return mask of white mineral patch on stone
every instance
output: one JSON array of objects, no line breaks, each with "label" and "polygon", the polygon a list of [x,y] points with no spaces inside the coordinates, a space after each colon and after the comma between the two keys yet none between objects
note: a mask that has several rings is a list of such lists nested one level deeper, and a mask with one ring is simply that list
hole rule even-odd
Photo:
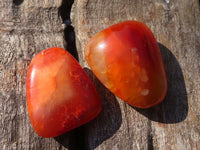
[{"label": "white mineral patch on stone", "polygon": [[144,89],[141,91],[141,95],[145,96],[149,94],[149,90],[148,89]]},{"label": "white mineral patch on stone", "polygon": [[140,74],[140,78],[142,82],[147,82],[149,79],[145,70],[143,69],[142,69]]}]

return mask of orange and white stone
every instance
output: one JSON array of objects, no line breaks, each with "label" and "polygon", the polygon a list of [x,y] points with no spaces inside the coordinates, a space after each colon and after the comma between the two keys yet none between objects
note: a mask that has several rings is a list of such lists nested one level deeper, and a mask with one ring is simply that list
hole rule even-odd
[{"label": "orange and white stone", "polygon": [[147,108],[155,105],[161,102],[164,98],[166,94],[167,90],[167,81],[165,69],[160,51],[154,36],[148,27],[144,24],[140,22],[134,21],[126,21],[121,23],[114,25],[100,32],[90,39],[88,43],[85,48],[85,56],[88,63],[93,72],[106,87],[117,96],[131,105],[142,108]]},{"label": "orange and white stone", "polygon": [[34,57],[29,66],[27,74],[26,88],[27,102],[28,113],[30,118],[31,123],[33,127],[38,134],[43,137],[54,137],[66,132],[83,124],[93,119],[100,112],[101,106],[101,102],[98,94],[95,88],[89,78],[85,72],[78,63],[68,52],[63,49],[59,48],[51,48],[41,52]]}]

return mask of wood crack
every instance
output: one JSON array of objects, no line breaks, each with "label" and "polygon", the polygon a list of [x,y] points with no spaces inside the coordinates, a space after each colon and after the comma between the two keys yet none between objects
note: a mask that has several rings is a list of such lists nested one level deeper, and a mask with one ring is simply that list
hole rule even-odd
[{"label": "wood crack", "polygon": [[74,28],[71,24],[70,14],[71,12],[72,5],[74,2],[74,0],[63,0],[62,3],[62,4],[59,9],[59,15],[61,16],[64,26],[64,38],[65,42],[64,45],[66,50],[78,61],[79,61],[78,53],[76,48],[75,35]]}]

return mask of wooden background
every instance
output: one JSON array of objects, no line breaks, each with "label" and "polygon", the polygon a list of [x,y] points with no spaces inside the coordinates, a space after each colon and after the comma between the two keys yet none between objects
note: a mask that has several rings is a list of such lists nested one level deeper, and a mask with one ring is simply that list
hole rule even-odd
[{"label": "wooden background", "polygon": [[[130,150],[200,150],[200,38],[200,0],[88,0],[0,0],[0,149],[7,150],[23,149],[46,150],[62,150],[66,149],[71,150]],[[164,102],[157,106],[149,109],[141,109],[133,108],[116,97],[106,89],[95,77],[90,70],[83,56],[83,50],[86,43],[94,34],[111,25],[125,20],[136,20],[141,21],[148,25],[154,34],[158,42],[164,61],[167,73],[168,81],[168,91]],[[46,139],[38,136],[31,127],[26,108],[25,84],[27,68],[33,56],[42,50],[55,46],[67,49],[80,63],[91,78],[99,93],[103,104],[101,113],[92,121],[59,137]],[[72,23],[70,26],[70,19]]]}]

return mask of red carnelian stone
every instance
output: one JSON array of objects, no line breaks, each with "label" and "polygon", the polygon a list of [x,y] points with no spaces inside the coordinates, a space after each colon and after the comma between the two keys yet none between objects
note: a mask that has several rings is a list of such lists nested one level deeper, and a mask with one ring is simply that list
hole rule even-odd
[{"label": "red carnelian stone", "polygon": [[155,105],[161,102],[164,98],[166,94],[167,88],[167,79],[162,57],[154,35],[146,25],[140,22],[136,21],[127,21],[114,25],[102,31],[97,34],[90,40],[86,46],[85,51],[85,56],[88,63],[94,73],[105,86],[117,96],[131,105],[141,108],[147,108]]},{"label": "red carnelian stone", "polygon": [[45,137],[54,137],[66,132],[83,124],[93,119],[100,112],[101,106],[101,102],[97,92],[91,81],[85,72],[78,63],[68,52],[63,49],[59,48],[51,48],[41,52],[34,57],[28,69],[27,75],[26,88],[27,102],[28,112],[30,119],[32,125],[34,129],[40,136]]}]

